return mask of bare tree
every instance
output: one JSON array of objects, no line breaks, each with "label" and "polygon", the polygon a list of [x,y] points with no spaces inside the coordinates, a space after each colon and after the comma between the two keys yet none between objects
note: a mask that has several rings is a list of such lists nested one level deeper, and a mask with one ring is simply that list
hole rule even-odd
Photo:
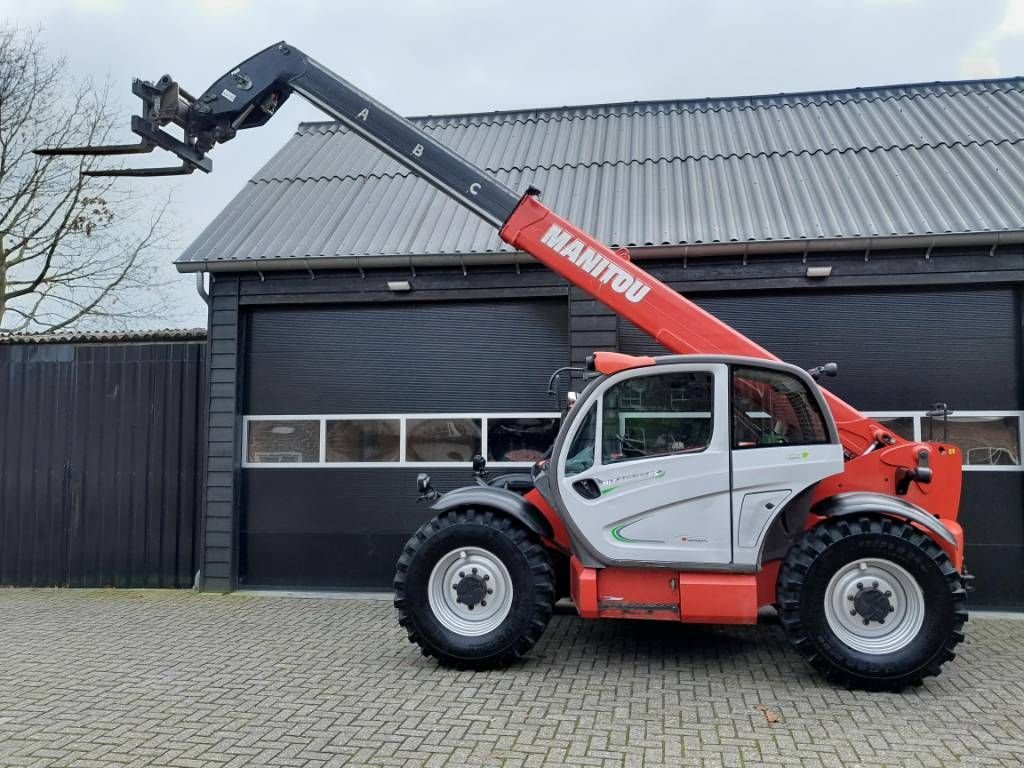
[{"label": "bare tree", "polygon": [[41,157],[31,153],[34,148],[108,143],[121,124],[109,98],[110,88],[72,77],[64,59],[48,57],[38,32],[6,27],[0,28],[0,332],[49,331],[88,326],[121,328],[142,320],[167,320],[165,299],[157,281],[157,255],[167,234],[164,223],[167,201],[155,205],[122,180],[81,176],[81,171],[96,167],[97,157]]}]

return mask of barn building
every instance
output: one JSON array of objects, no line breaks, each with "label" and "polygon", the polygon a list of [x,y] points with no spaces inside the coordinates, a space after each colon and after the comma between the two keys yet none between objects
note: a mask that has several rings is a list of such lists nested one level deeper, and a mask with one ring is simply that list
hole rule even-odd
[{"label": "barn building", "polygon": [[[968,562],[988,603],[1024,604],[1024,523],[1021,464],[1021,281],[1024,277],[1024,80],[1016,78],[737,98],[617,104],[415,118],[417,124],[515,189],[538,186],[545,204],[610,244],[627,247],[645,269],[788,361],[805,367],[836,360],[841,374],[827,386],[906,437],[943,437],[962,446],[966,462],[962,518],[969,536]],[[548,445],[559,415],[558,401],[546,392],[550,373],[601,348],[646,354],[662,351],[654,341],[500,240],[492,228],[335,123],[305,123],[178,260],[179,270],[210,273],[209,412],[202,582],[211,591],[242,587],[387,588],[401,543],[430,513],[415,500],[414,477],[427,467],[442,488],[467,482],[471,455],[483,451],[493,466],[526,466]]]}]

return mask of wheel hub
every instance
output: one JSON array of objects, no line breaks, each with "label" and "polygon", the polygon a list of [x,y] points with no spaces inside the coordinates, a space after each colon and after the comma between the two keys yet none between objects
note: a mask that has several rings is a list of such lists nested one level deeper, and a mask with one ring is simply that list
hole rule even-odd
[{"label": "wheel hub", "polygon": [[873,621],[883,623],[890,613],[896,611],[889,599],[891,592],[883,592],[879,589],[873,587],[866,589],[861,589],[855,596],[853,602],[855,612],[869,623]]},{"label": "wheel hub", "polygon": [[[478,605],[486,606],[486,598],[489,592],[494,593],[488,587],[489,575],[482,576],[472,573],[461,577],[454,587],[456,591],[456,602],[464,605],[471,610]],[[474,567],[473,572],[478,570]]]}]

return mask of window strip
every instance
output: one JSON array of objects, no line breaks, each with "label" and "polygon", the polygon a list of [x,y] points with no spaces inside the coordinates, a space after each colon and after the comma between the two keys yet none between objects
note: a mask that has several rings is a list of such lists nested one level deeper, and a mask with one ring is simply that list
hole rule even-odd
[{"label": "window strip", "polygon": [[[1024,410],[964,410],[954,409],[950,414],[950,425],[955,424],[958,417],[983,417],[996,419],[1017,418],[1017,456],[1018,464],[1014,465],[963,464],[963,472],[1024,472],[1021,451],[1024,446]],[[924,429],[928,411],[921,410],[913,411],[870,411],[863,414],[870,418],[913,418],[915,441],[927,441]],[[941,439],[941,435],[936,435],[936,439]]]},{"label": "window strip", "polygon": [[[554,412],[510,412],[495,412],[380,414],[265,414],[243,416],[241,450],[241,466],[248,468],[400,468],[455,468],[471,466],[471,462],[411,462],[406,460],[407,436],[407,424],[409,419],[476,419],[481,421],[481,453],[487,457],[489,449],[488,436],[490,419],[561,419],[561,414]],[[354,420],[399,420],[399,462],[326,462],[327,421]],[[248,460],[249,453],[250,425],[257,421],[319,421],[319,458],[317,462],[267,463]],[[955,410],[950,417],[952,425],[958,417],[1017,418],[1017,461],[1022,462],[1021,452],[1024,447],[1024,410]],[[870,418],[909,418],[913,420],[913,433],[917,441],[923,441],[927,411],[922,410],[904,411],[871,411],[864,414]],[[1024,462],[1013,465],[963,465],[966,472],[1024,471]],[[489,461],[487,465],[497,468],[517,468],[530,466],[532,462],[509,462]]]},{"label": "window strip", "polygon": [[[242,468],[418,468],[427,469],[472,467],[472,461],[430,462],[409,461],[406,454],[409,420],[479,420],[481,430],[480,447],[482,455],[488,456],[488,432],[490,420],[527,419],[550,419],[559,421],[563,415],[556,412],[542,411],[520,412],[431,413],[301,414],[264,414],[243,416],[242,432],[241,463]],[[371,420],[390,420],[399,422],[399,461],[327,462],[327,422],[344,421],[366,421]],[[314,421],[319,423],[319,460],[315,462],[269,462],[249,461],[250,424],[269,421]],[[488,467],[506,469],[531,467],[533,462],[488,461]]]}]

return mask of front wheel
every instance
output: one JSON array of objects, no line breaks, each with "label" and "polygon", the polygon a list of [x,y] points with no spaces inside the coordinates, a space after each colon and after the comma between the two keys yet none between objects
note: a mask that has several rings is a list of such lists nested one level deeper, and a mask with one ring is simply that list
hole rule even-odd
[{"label": "front wheel", "polygon": [[424,655],[433,656],[444,666],[478,669],[503,667],[527,653],[541,636],[551,616],[555,598],[554,575],[546,550],[521,526],[503,515],[467,509],[445,513],[427,522],[409,539],[397,564],[394,585],[399,622],[406,630],[410,641],[419,645]]},{"label": "front wheel", "polygon": [[846,685],[871,689],[897,690],[940,673],[942,664],[954,658],[954,647],[963,639],[962,628],[967,619],[966,596],[960,576],[945,553],[927,536],[908,524],[884,516],[824,521],[804,534],[792,547],[780,570],[777,589],[780,618],[790,641],[799,653],[831,680]]}]

